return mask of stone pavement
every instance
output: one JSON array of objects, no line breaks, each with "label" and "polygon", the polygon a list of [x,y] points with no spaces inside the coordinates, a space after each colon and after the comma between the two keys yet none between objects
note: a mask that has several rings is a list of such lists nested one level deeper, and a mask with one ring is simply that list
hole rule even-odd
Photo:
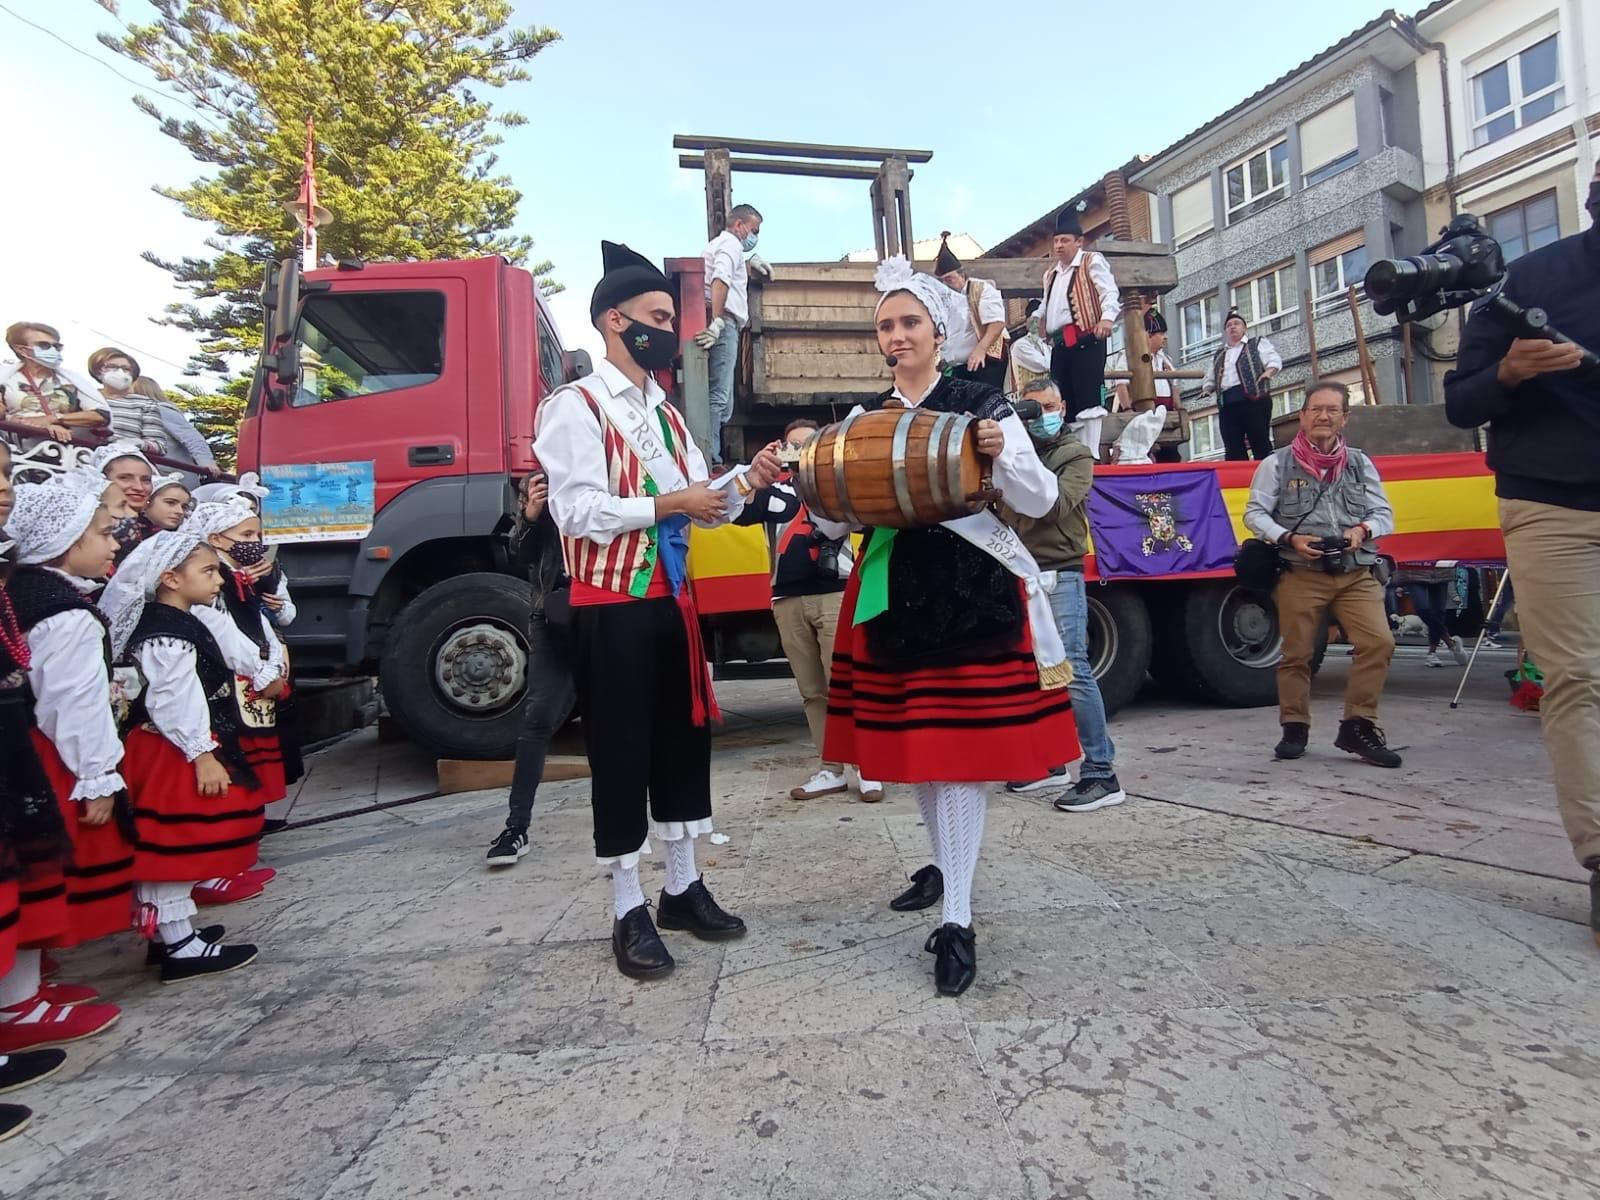
[{"label": "stone pavement", "polygon": [[[66,954],[65,978],[92,981],[127,1009],[112,1032],[72,1047],[65,1073],[13,1097],[39,1113],[29,1134],[0,1146],[0,1193],[44,1200],[459,1197],[1132,1198],[1475,1200],[1600,1196],[1600,955],[1582,924],[1586,895],[1561,854],[1536,723],[1504,705],[1503,661],[1481,674],[1460,712],[1445,708],[1457,674],[1400,661],[1385,724],[1409,757],[1398,773],[1365,768],[1330,749],[1344,664],[1335,652],[1320,680],[1313,754],[1295,765],[1268,762],[1274,715],[1145,703],[1114,722],[1130,803],[1094,815],[1064,816],[1037,797],[993,799],[976,892],[980,980],[959,1001],[936,997],[922,944],[936,918],[891,913],[883,902],[927,856],[925,833],[903,788],[874,808],[844,797],[794,803],[786,789],[810,772],[803,725],[788,680],[719,685],[731,722],[718,742],[714,782],[725,845],[700,847],[710,886],[752,929],[745,941],[713,946],[668,934],[679,969],[653,985],[623,980],[609,963],[609,888],[593,864],[584,783],[550,786],[538,801],[534,850],[516,870],[489,875],[481,858],[503,815],[503,791],[438,798],[289,831],[266,843],[280,877],[263,898],[213,916],[263,947],[256,965],[228,977],[164,990],[143,971],[131,937]],[[363,733],[315,757],[297,821],[426,792],[430,763]]]}]

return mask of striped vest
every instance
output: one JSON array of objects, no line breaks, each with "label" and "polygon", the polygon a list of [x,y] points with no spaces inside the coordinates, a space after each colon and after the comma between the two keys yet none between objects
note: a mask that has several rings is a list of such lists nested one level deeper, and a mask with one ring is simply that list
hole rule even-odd
[{"label": "striped vest", "polygon": [[[586,538],[562,537],[563,555],[570,578],[607,591],[619,592],[638,598],[645,596],[657,563],[656,525],[628,532],[603,545]],[[636,453],[608,419],[597,401],[585,389],[577,388],[601,427],[610,494],[626,498],[657,495],[659,490]],[[689,438],[681,415],[670,402],[663,401],[656,410],[661,432],[680,471],[689,478],[685,449]]]},{"label": "striped vest", "polygon": [[[1085,250],[1077,267],[1067,269],[1071,272],[1069,301],[1073,322],[1080,329],[1091,335],[1102,319],[1102,312],[1099,294],[1088,269],[1096,253]],[[1060,276],[1062,268],[1058,262],[1047,271],[1043,310],[1048,311],[1051,292]]]}]

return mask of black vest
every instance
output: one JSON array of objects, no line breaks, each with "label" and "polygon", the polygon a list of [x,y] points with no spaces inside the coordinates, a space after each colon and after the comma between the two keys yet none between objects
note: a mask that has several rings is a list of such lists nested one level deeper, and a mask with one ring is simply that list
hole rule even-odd
[{"label": "black vest", "polygon": [[262,652],[263,661],[268,657],[268,635],[262,623],[265,607],[261,599],[256,582],[234,570],[225,563],[220,564],[224,582],[222,593],[226,609],[236,625]]},{"label": "black vest", "polygon": [[[0,852],[0,881],[15,877],[19,869],[38,863],[63,863],[71,848],[53,789],[39,761],[31,741],[31,731],[34,726],[33,700],[25,671],[0,642]],[[0,610],[9,605],[7,593],[0,589]]]}]

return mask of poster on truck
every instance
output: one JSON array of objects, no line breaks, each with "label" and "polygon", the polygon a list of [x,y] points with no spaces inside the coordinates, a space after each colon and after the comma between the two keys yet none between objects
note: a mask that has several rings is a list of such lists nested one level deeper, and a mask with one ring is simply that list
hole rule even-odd
[{"label": "poster on truck", "polygon": [[266,541],[277,544],[359,540],[371,532],[375,511],[374,465],[372,461],[299,464],[262,467],[262,483],[269,489],[262,506],[263,535]]}]

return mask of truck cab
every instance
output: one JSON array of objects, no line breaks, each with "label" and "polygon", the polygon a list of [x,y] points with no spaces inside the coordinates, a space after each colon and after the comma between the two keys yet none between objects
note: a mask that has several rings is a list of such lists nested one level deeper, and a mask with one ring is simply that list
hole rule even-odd
[{"label": "truck cab", "polygon": [[507,757],[514,745],[527,672],[528,582],[511,571],[504,534],[510,527],[516,479],[533,469],[533,417],[544,395],[587,368],[587,355],[566,355],[533,275],[498,258],[345,266],[302,273],[291,259],[274,265],[263,293],[267,337],[239,433],[238,466],[255,472],[289,464],[372,463],[374,522],[366,538],[282,544],[279,550],[300,614],[286,633],[298,677],[378,674],[390,711],[410,735],[443,757]]}]

